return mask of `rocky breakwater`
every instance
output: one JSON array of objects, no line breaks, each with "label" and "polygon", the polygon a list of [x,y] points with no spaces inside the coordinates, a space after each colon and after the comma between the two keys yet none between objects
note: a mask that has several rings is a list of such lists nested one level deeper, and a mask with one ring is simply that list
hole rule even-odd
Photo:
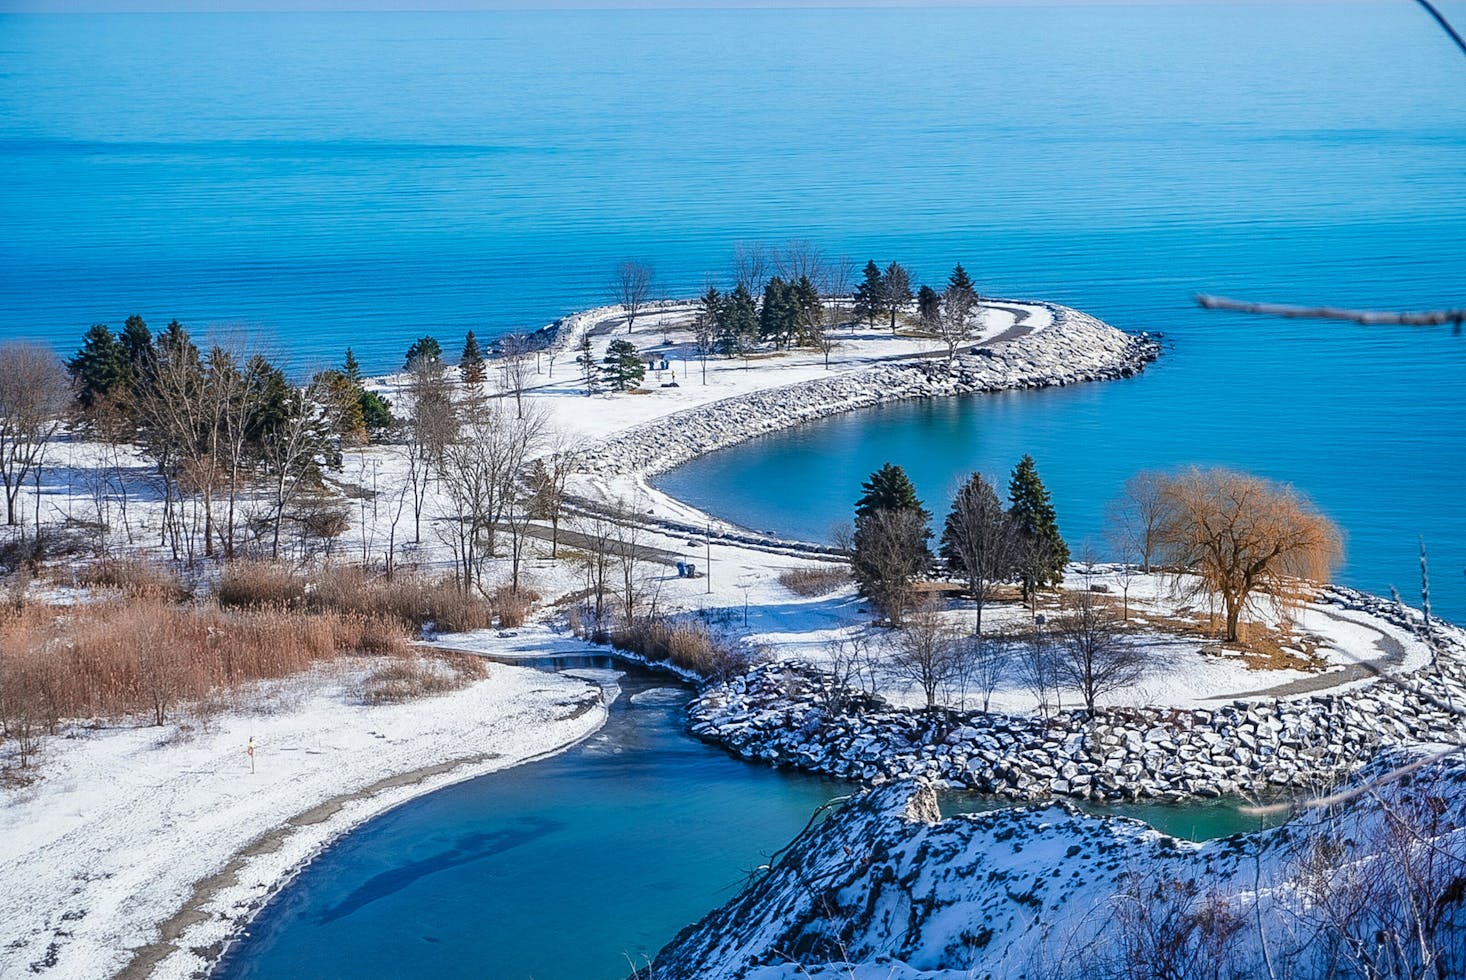
[{"label": "rocky breakwater", "polygon": [[[1422,768],[1409,785],[1389,784],[1345,807],[1302,814],[1279,828],[1197,844],[1176,839],[1126,818],[1087,816],[1065,802],[942,817],[931,785],[904,781],[863,793],[798,838],[733,900],[684,931],[662,950],[646,973],[662,980],[789,980],[830,977],[845,980],[1116,977],[1145,976],[1460,976],[1466,967],[1460,870],[1466,851],[1466,763],[1458,759]],[[1404,944],[1381,942],[1381,935],[1410,937]],[[1388,961],[1397,970],[1368,969]]]},{"label": "rocky breakwater", "polygon": [[[730,681],[707,688],[689,707],[690,732],[743,758],[872,783],[920,777],[1016,800],[1066,796],[1095,801],[1168,800],[1311,789],[1356,770],[1388,745],[1466,741],[1466,721],[1442,705],[1466,705],[1466,634],[1454,627],[1431,624],[1437,662],[1395,685],[1375,678],[1333,693],[1232,702],[1212,708],[1144,708],[1062,712],[1050,717],[963,711],[930,712],[894,707],[879,697],[835,686],[828,674],[794,660],[762,665]],[[1386,601],[1349,590],[1337,590],[1328,597],[1335,604],[1420,630],[1422,622]]]},{"label": "rocky breakwater", "polygon": [[1031,304],[1046,313],[1049,322],[1013,340],[961,354],[948,369],[945,359],[913,358],[728,398],[643,424],[597,444],[580,454],[580,469],[600,475],[663,472],[696,457],[761,435],[855,409],[899,400],[1062,385],[1132,376],[1160,354],[1157,338],[1146,334],[1130,335],[1077,310],[1050,304]]}]

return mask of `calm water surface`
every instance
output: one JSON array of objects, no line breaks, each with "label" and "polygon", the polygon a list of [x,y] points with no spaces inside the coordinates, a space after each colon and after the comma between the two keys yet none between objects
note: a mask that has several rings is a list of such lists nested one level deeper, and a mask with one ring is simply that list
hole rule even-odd
[{"label": "calm water surface", "polygon": [[[934,282],[960,258],[986,293],[1069,302],[1127,329],[1164,331],[1175,348],[1138,382],[941,406],[905,406],[827,423],[695,464],[665,485],[746,524],[817,538],[846,515],[861,477],[889,458],[910,466],[935,507],[964,470],[1003,474],[1024,450],[1036,455],[1071,541],[1097,536],[1102,502],[1137,467],[1215,461],[1296,482],[1347,529],[1348,583],[1415,592],[1415,536],[1424,533],[1434,556],[1437,609],[1466,620],[1466,340],[1447,331],[1281,322],[1197,311],[1193,291],[1394,309],[1461,306],[1466,255],[1466,66],[1415,4],[1397,4],[1013,7],[931,10],[591,11],[402,14],[0,15],[0,336],[40,336],[69,351],[89,324],[140,312],[150,320],[245,331],[276,345],[300,368],[331,362],[351,343],[369,371],[395,368],[411,338],[434,332],[452,352],[469,327],[489,335],[607,300],[610,269],[627,256],[652,262],[664,293],[685,296],[724,274],[734,241],[809,238],[836,255],[900,259]],[[1466,22],[1466,3],[1444,7]]]},{"label": "calm water surface", "polygon": [[[683,709],[691,692],[662,676],[622,664],[629,672],[607,725],[583,744],[551,759],[474,780],[422,797],[364,825],[315,861],[264,910],[218,973],[224,978],[354,978],[366,976],[462,977],[466,974],[520,980],[594,980],[626,977],[685,926],[734,896],[750,871],[799,832],[820,804],[848,790],[844,783],[747,765],[685,735]],[[651,702],[632,698],[654,688]]]},{"label": "calm water surface", "polygon": [[[819,805],[851,788],[841,782],[744,763],[685,734],[684,709],[690,690],[644,669],[617,662],[627,672],[607,725],[587,742],[551,759],[480,778],[427,795],[365,824],[310,865],[265,908],[217,972],[222,978],[353,978],[365,976],[459,977],[468,974],[515,980],[606,980],[625,977],[686,926],[733,896],[753,869],[801,830]],[[1258,828],[1228,804],[1187,807],[1119,807],[1100,811],[1135,816],[1177,836],[1202,839]],[[990,809],[995,803],[965,794],[948,794],[944,813]]]}]

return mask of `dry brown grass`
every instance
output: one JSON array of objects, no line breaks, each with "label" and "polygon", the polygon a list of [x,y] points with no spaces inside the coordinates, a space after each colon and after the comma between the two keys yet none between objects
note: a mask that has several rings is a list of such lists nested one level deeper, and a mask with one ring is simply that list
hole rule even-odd
[{"label": "dry brown grass", "polygon": [[30,606],[0,627],[0,719],[6,730],[42,727],[52,732],[62,719],[143,716],[155,724],[163,724],[179,704],[199,701],[247,683],[291,676],[338,657],[362,653],[403,658],[412,652],[402,626],[388,619],[344,613],[278,609],[224,609],[210,605],[179,606],[150,598],[121,602],[64,607]]},{"label": "dry brown grass", "polygon": [[814,565],[798,566],[786,569],[779,574],[779,582],[797,595],[809,597],[829,594],[847,585],[853,580],[848,565],[818,564]]},{"label": "dry brown grass", "polygon": [[260,561],[240,561],[230,563],[223,568],[217,592],[218,601],[222,606],[242,608],[291,608],[299,606],[304,600],[307,580],[299,570],[284,562]]},{"label": "dry brown grass", "polygon": [[752,664],[752,657],[747,649],[731,639],[718,635],[703,621],[682,617],[675,618],[661,616],[638,621],[611,634],[612,645],[638,654],[652,661],[668,663],[708,679],[721,680],[746,670]]},{"label": "dry brown grass", "polygon": [[498,625],[502,628],[514,628],[523,625],[534,605],[541,597],[533,591],[522,588],[518,590],[505,586],[496,590],[489,597],[490,606],[498,618]]},{"label": "dry brown grass", "polygon": [[114,559],[101,559],[84,567],[77,574],[77,583],[86,587],[112,589],[132,597],[181,601],[189,597],[190,593],[176,572],[166,564],[136,559]]},{"label": "dry brown grass", "polygon": [[487,675],[487,666],[480,658],[443,655],[392,660],[370,671],[356,687],[354,694],[361,701],[369,704],[398,703],[459,690]]},{"label": "dry brown grass", "polygon": [[393,619],[409,628],[431,624],[440,630],[453,632],[485,628],[491,625],[494,611],[484,600],[462,594],[450,579],[432,579],[414,573],[400,573],[391,578],[354,566],[330,564],[306,572],[277,562],[235,562],[225,569],[219,588],[219,599],[222,605],[247,608],[280,607]]}]

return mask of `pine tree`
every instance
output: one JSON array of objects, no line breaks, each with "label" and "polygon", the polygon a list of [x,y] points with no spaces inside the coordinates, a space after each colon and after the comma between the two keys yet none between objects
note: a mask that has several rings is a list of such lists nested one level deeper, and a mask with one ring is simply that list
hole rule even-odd
[{"label": "pine tree", "polygon": [[957,263],[949,277],[948,288],[964,290],[976,298],[977,293],[973,282],[961,264]]},{"label": "pine tree", "polygon": [[391,411],[391,403],[387,398],[374,392],[359,388],[358,399],[363,423],[370,438],[376,438],[396,424]]},{"label": "pine tree", "polygon": [[882,277],[883,285],[882,302],[890,317],[890,328],[894,334],[896,330],[898,312],[913,299],[909,274],[898,262],[892,262],[885,271]]},{"label": "pine tree", "polygon": [[135,314],[128,317],[118,337],[126,351],[130,373],[129,385],[135,390],[146,374],[148,359],[151,355],[153,339],[152,334],[141,316]]},{"label": "pine tree", "polygon": [[462,381],[468,385],[477,385],[483,383],[485,372],[485,358],[474,333],[471,329],[467,334],[465,342],[459,362],[459,370]]},{"label": "pine tree", "polygon": [[740,284],[728,296],[723,308],[724,316],[721,345],[730,357],[745,354],[752,348],[759,329],[759,315],[756,303],[751,293]]},{"label": "pine tree", "polygon": [[1056,516],[1049,494],[1038,474],[1033,458],[1026,454],[1014,469],[1009,484],[1010,515],[1019,539],[1019,570],[1025,597],[1031,600],[1038,589],[1056,586],[1062,581],[1064,570],[1069,560],[1069,551],[1059,532]]},{"label": "pine tree", "polygon": [[582,337],[579,347],[580,352],[576,359],[576,363],[580,368],[587,396],[591,396],[599,392],[601,375],[600,368],[593,354],[590,337],[587,333]]},{"label": "pine tree", "polygon": [[858,285],[854,295],[854,311],[856,319],[865,319],[872,327],[877,317],[884,311],[885,306],[884,302],[885,286],[881,272],[874,260],[870,260],[864,268],[862,282]]},{"label": "pine tree", "polygon": [[603,362],[605,366],[604,374],[607,381],[616,391],[625,391],[639,383],[645,375],[645,366],[642,362],[641,356],[634,343],[628,340],[621,339],[612,341],[609,345]]},{"label": "pine tree", "polygon": [[85,335],[82,345],[75,356],[67,362],[67,366],[75,385],[78,401],[85,408],[91,408],[100,400],[111,394],[118,393],[130,383],[131,371],[125,346],[105,324],[94,324]]},{"label": "pine tree", "polygon": [[351,347],[347,347],[341,372],[353,385],[360,385],[362,381],[362,373],[358,362]]},{"label": "pine tree", "polygon": [[790,288],[779,276],[773,276],[766,285],[759,315],[759,335],[761,340],[772,341],[778,346],[786,346],[794,331],[797,314]]},{"label": "pine tree", "polygon": [[824,304],[817,288],[807,275],[803,275],[791,288],[790,295],[795,330],[800,336],[802,343],[814,339],[807,335],[811,332],[807,328],[810,324],[823,324]]},{"label": "pine tree", "polygon": [[899,624],[912,599],[912,585],[930,566],[930,515],[922,506],[909,479],[901,468],[887,463],[863,485],[863,495],[857,503],[851,569],[861,592],[892,623]]},{"label": "pine tree", "polygon": [[862,485],[863,493],[856,505],[856,518],[865,517],[878,510],[909,510],[918,514],[925,520],[930,520],[930,513],[923,507],[909,478],[902,467],[887,462]]},{"label": "pine tree", "polygon": [[919,318],[924,328],[935,329],[941,310],[941,297],[931,286],[923,284],[917,292],[917,301]]},{"label": "pine tree", "polygon": [[429,335],[417,340],[408,348],[404,363],[404,370],[410,370],[415,362],[419,360],[425,360],[432,363],[437,363],[441,360],[442,350],[438,341]]}]

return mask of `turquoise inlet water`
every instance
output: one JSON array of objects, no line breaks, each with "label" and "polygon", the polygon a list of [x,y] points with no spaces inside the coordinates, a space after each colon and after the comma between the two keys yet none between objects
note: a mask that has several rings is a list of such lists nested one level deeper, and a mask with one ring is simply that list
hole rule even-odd
[{"label": "turquoise inlet water", "polygon": [[[617,662],[627,672],[607,725],[585,743],[549,760],[473,780],[417,799],[364,825],[311,864],[265,908],[216,971],[223,980],[356,978],[367,976],[459,977],[469,975],[518,980],[619,980],[641,965],[682,928],[735,895],[748,873],[800,832],[819,805],[850,790],[848,784],[744,763],[687,735],[683,725],[688,689],[648,670]],[[1199,840],[1258,828],[1257,821],[1222,803],[1187,807],[1120,807],[1099,811],[1134,816],[1175,835]],[[954,792],[943,800],[944,813],[991,809],[993,802]],[[573,661],[580,666],[611,666],[609,658]]]},{"label": "turquoise inlet water", "polygon": [[582,745],[545,761],[480,778],[422,797],[364,825],[307,867],[260,915],[217,972],[223,978],[495,977],[505,980],[597,980],[626,977],[685,926],[735,895],[748,873],[800,832],[820,804],[849,790],[844,784],[743,763],[684,734],[683,709],[690,692],[664,677],[620,664],[629,671],[607,725]]}]

